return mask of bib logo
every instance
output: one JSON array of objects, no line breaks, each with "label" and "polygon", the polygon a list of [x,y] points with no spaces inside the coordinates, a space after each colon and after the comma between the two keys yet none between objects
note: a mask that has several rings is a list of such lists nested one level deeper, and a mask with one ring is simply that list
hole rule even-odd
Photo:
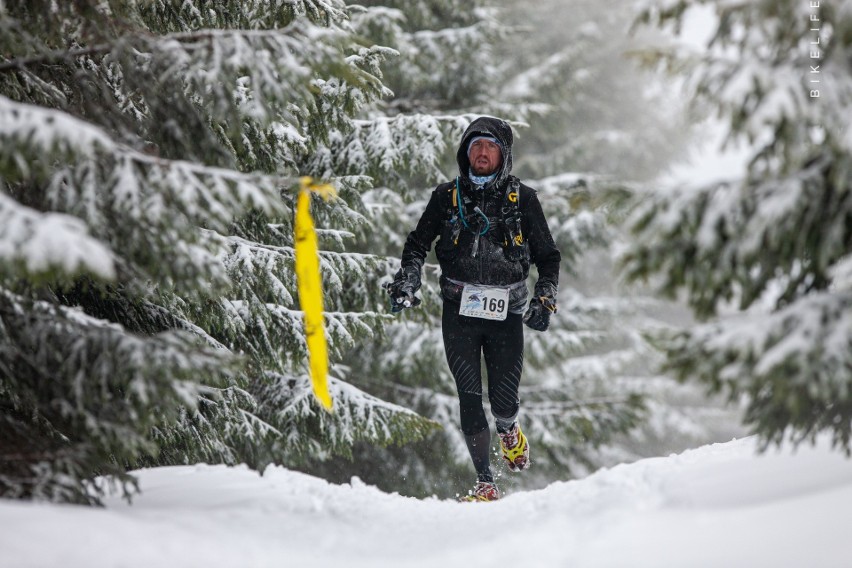
[{"label": "bib logo", "polygon": [[483,299],[477,294],[472,294],[467,297],[466,302],[465,309],[472,310],[483,309]]}]

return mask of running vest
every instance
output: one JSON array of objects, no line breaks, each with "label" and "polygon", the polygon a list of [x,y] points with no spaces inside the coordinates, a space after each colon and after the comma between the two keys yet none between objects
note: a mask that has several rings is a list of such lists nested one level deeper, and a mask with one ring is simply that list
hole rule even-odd
[{"label": "running vest", "polygon": [[522,230],[520,204],[520,182],[515,176],[510,176],[498,217],[486,216],[473,201],[461,192],[458,177],[452,186],[448,188],[443,199],[445,214],[452,229],[450,238],[451,244],[457,246],[462,231],[468,231],[474,234],[474,244],[472,254],[476,255],[479,238],[486,236],[503,248],[507,260],[518,261],[529,258],[529,250]]}]

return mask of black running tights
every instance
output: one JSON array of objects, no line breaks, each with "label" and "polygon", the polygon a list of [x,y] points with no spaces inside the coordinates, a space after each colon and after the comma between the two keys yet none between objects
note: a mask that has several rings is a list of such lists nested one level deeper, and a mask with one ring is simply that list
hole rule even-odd
[{"label": "black running tights", "polygon": [[518,390],[522,372],[524,341],[521,315],[509,313],[505,321],[489,320],[458,315],[459,304],[445,301],[443,308],[442,330],[447,362],[455,380],[460,402],[461,429],[466,436],[472,436],[489,428],[482,404],[481,358],[484,354],[488,384],[488,394],[492,413],[496,419],[498,432],[508,430],[518,413],[519,403]]}]

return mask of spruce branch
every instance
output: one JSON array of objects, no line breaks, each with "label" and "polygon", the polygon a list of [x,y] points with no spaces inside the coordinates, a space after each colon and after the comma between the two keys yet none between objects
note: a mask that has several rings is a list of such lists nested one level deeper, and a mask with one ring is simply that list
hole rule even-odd
[{"label": "spruce branch", "polygon": [[201,30],[190,32],[177,32],[160,35],[145,33],[123,35],[111,41],[90,46],[59,50],[51,50],[29,56],[17,57],[0,62],[0,73],[20,70],[39,65],[47,65],[59,63],[74,64],[78,58],[107,54],[118,49],[125,50],[134,45],[150,45],[152,42],[166,44],[173,42],[180,44],[183,50],[190,51],[201,49],[210,49],[213,40],[230,39],[238,36],[253,39],[278,39],[283,35],[299,28],[293,27],[289,29],[267,30]]}]

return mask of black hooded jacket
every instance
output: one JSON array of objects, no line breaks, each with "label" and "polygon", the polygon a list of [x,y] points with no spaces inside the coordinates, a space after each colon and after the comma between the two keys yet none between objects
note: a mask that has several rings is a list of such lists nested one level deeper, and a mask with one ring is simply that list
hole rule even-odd
[{"label": "black hooded jacket", "polygon": [[[433,242],[437,237],[436,254],[442,271],[441,284],[444,300],[459,301],[462,283],[513,287],[510,296],[511,311],[520,312],[526,304],[527,288],[520,284],[528,278],[530,263],[536,263],[539,279],[535,287],[535,295],[556,296],[561,255],[554,242],[535,191],[511,175],[513,135],[511,128],[505,121],[491,117],[482,117],[473,121],[464,133],[457,154],[460,175],[453,181],[439,185],[433,192],[425,210],[416,227],[407,237],[402,256],[402,271],[420,271]],[[501,143],[502,163],[493,181],[482,187],[474,186],[469,177],[470,166],[467,151],[470,139],[480,135],[493,136]]]}]

